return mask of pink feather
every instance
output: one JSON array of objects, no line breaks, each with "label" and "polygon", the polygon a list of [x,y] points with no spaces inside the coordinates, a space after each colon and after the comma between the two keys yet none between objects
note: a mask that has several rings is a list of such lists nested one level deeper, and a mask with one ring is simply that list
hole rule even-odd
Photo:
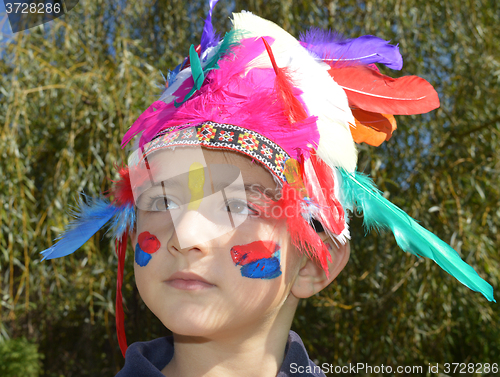
[{"label": "pink feather", "polygon": [[[285,115],[274,86],[276,75],[273,69],[268,68],[254,67],[252,61],[264,52],[265,47],[260,38],[249,38],[241,40],[239,45],[234,48],[234,54],[229,54],[218,62],[220,68],[210,71],[206,78],[205,83],[195,95],[176,110],[171,104],[160,107],[159,113],[155,114],[150,110],[139,118],[130,133],[137,132],[139,128],[144,130],[140,142],[141,146],[153,139],[158,132],[166,128],[178,126],[183,128],[186,124],[195,125],[207,120],[250,128],[275,142],[294,158],[298,159],[300,151],[309,151],[308,144],[317,145],[319,141],[319,135],[316,124],[316,117],[307,117],[292,127],[289,118]],[[273,42],[272,38],[267,38],[267,42]]]},{"label": "pink feather", "polygon": [[125,134],[122,140],[122,148],[126,147],[125,146],[131,139],[142,131],[155,127],[155,126],[164,124],[164,122],[170,119],[173,115],[177,109],[175,107],[173,103],[167,104],[161,101],[156,101],[148,107],[139,117]]}]

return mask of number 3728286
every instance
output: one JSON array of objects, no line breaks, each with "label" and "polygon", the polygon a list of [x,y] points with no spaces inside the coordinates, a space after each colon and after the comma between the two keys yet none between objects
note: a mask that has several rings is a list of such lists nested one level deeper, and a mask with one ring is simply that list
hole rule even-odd
[{"label": "number 3728286", "polygon": [[465,373],[469,374],[474,373],[498,373],[499,370],[498,363],[444,363],[444,373]]},{"label": "number 3728286", "polygon": [[33,14],[47,13],[54,14],[60,13],[62,10],[60,4],[56,3],[57,4],[38,2],[40,3],[17,3],[5,2],[6,13]]}]

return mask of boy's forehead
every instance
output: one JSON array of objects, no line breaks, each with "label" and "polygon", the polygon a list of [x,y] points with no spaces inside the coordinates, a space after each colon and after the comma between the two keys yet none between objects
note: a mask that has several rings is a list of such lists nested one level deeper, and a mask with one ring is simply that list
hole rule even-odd
[{"label": "boy's forehead", "polygon": [[[231,183],[227,180],[234,180],[236,172],[241,173],[245,185],[256,184],[265,188],[276,189],[276,184],[271,174],[257,162],[253,162],[249,157],[234,152],[219,150],[208,149],[203,147],[177,147],[158,150],[146,156],[148,162],[143,166],[151,171],[155,178],[155,181],[164,181],[181,175],[188,174],[196,166],[205,168],[208,167],[211,173],[209,178],[214,183]],[[216,166],[218,169],[209,168]]]}]

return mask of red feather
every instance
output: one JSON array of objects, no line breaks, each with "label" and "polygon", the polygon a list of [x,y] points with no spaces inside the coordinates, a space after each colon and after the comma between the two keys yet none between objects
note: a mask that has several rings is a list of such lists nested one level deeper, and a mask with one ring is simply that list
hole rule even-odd
[{"label": "red feather", "polygon": [[359,144],[363,142],[373,146],[378,146],[391,138],[392,134],[397,127],[396,121],[393,115],[374,113],[360,109],[352,108],[352,113],[355,119],[356,127],[352,127],[350,128],[354,141]]},{"label": "red feather", "polygon": [[323,226],[336,235],[340,235],[345,227],[344,211],[342,206],[334,194],[334,188],[335,184],[331,168],[314,154],[311,154],[310,159],[304,163],[303,171],[307,188],[313,199],[320,207],[319,213],[321,222]]},{"label": "red feather", "polygon": [[128,229],[119,241],[117,239],[115,242],[115,247],[118,257],[117,285],[116,298],[116,310],[115,308],[116,328],[118,341],[123,357],[125,357],[125,354],[128,347],[127,344],[125,331],[124,326],[124,314],[123,307],[122,288],[124,273],[124,269],[125,257],[127,245],[127,239]]},{"label": "red feather", "polygon": [[120,176],[120,180],[111,182],[115,183],[108,196],[110,195],[114,196],[113,202],[119,205],[132,204],[134,203],[133,191],[131,186],[130,175],[128,166],[124,165],[126,166],[116,167]]},{"label": "red feather", "polygon": [[276,74],[276,78],[275,85],[278,96],[283,106],[285,114],[292,124],[299,122],[308,118],[308,115],[302,104],[296,96],[300,94],[299,90],[293,86],[290,76],[286,67],[284,68],[279,68],[276,62],[270,46],[266,40],[262,38]]},{"label": "red feather", "polygon": [[310,257],[319,261],[320,265],[328,277],[329,273],[328,268],[328,261],[331,261],[331,256],[326,246],[322,241],[320,237],[302,215],[303,205],[305,204],[300,193],[288,184],[284,184],[281,194],[281,198],[277,201],[268,200],[270,201],[263,205],[252,205],[259,211],[261,216],[286,221],[288,231],[291,237],[292,243],[300,250],[306,252]]},{"label": "red feather", "polygon": [[333,78],[346,92],[350,106],[376,113],[403,115],[426,113],[439,107],[439,99],[437,93],[432,86],[425,79],[415,76],[404,76],[396,79],[383,75],[375,70],[366,66],[352,66],[354,67],[332,68],[328,71]]}]

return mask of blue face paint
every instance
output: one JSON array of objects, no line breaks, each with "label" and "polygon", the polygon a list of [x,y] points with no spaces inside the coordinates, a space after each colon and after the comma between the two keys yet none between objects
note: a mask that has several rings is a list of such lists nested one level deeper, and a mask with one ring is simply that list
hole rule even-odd
[{"label": "blue face paint", "polygon": [[152,257],[151,255],[143,251],[139,245],[139,243],[137,243],[135,249],[135,261],[139,266],[143,267],[147,265],[151,259]]},{"label": "blue face paint", "polygon": [[272,241],[257,241],[246,245],[234,246],[231,250],[231,254],[234,264],[242,266],[240,271],[242,276],[250,278],[267,279],[274,279],[282,274],[280,266],[280,249],[279,245]]},{"label": "blue face paint", "polygon": [[159,249],[161,245],[160,241],[158,240],[156,236],[146,231],[139,234],[138,238],[138,242],[135,249],[135,260],[138,265],[142,267],[146,266],[152,258],[151,254],[155,253]]},{"label": "blue face paint", "polygon": [[261,259],[242,266],[241,271],[242,276],[250,278],[271,279],[275,278],[281,275],[280,264],[280,260],[276,256],[271,258]]}]

